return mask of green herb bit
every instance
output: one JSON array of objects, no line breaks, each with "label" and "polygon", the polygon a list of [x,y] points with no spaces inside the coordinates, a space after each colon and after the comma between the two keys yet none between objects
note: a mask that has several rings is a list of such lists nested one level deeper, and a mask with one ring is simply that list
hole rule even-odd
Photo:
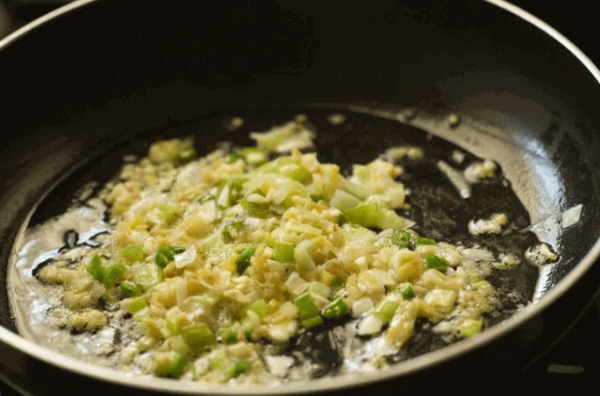
[{"label": "green herb bit", "polygon": [[119,255],[126,260],[126,262],[130,264],[136,262],[144,262],[145,256],[142,245],[136,244],[130,244],[119,251]]},{"label": "green herb bit", "polygon": [[319,315],[319,311],[314,303],[312,296],[310,292],[306,292],[295,299],[294,303],[298,309],[298,319],[302,321],[303,320],[311,318]]},{"label": "green herb bit", "polygon": [[238,342],[238,337],[236,331],[230,328],[223,331],[220,334],[221,339],[224,343],[229,344],[234,344]]},{"label": "green herb bit", "polygon": [[122,296],[128,298],[135,296],[140,294],[141,290],[140,286],[132,282],[126,281],[120,283],[120,291]]},{"label": "green herb bit", "polygon": [[188,363],[185,357],[180,353],[176,351],[170,351],[168,352],[159,352],[155,354],[154,359],[154,373],[158,376],[167,376],[175,378],[179,378],[183,374],[186,367]]},{"label": "green herb bit", "polygon": [[294,263],[294,245],[291,243],[275,243],[273,255],[273,260],[283,263]]},{"label": "green herb bit", "polygon": [[185,326],[181,328],[181,334],[183,338],[193,353],[198,353],[202,351],[208,347],[216,343],[216,338],[214,334],[210,329],[207,324],[203,324],[197,325],[191,325]]},{"label": "green herb bit", "polygon": [[415,246],[426,245],[437,245],[437,243],[433,239],[426,237],[417,237],[416,239]]},{"label": "green herb bit", "polygon": [[394,232],[391,237],[391,243],[394,245],[398,246],[400,248],[409,248],[411,243],[411,236],[410,232],[406,231],[401,231],[397,232]]},{"label": "green herb bit", "polygon": [[236,268],[239,275],[242,275],[250,265],[251,258],[254,254],[257,248],[255,244],[242,250],[237,258],[235,262]]},{"label": "green herb bit", "polygon": [[331,303],[323,309],[322,314],[325,318],[331,319],[332,318],[336,318],[345,315],[349,313],[349,308],[344,298],[340,297]]},{"label": "green herb bit", "polygon": [[401,295],[404,300],[408,300],[414,298],[415,294],[414,293],[412,284],[408,282],[407,282],[400,284],[397,289],[401,294]]},{"label": "green herb bit", "polygon": [[441,272],[446,272],[447,268],[448,268],[449,264],[447,260],[441,257],[431,254],[426,256],[426,265],[428,269],[433,269],[437,270]]}]

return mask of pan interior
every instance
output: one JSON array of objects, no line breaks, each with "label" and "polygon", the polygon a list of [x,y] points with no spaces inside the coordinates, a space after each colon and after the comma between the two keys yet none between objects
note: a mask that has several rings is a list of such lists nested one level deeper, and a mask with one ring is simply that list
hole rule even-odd
[{"label": "pan interior", "polygon": [[[521,264],[513,269],[493,271],[489,279],[502,296],[500,308],[486,318],[486,327],[490,327],[511,316],[534,298],[538,268],[526,262],[524,251],[538,242],[535,234],[528,229],[530,222],[529,214],[512,188],[510,180],[502,173],[491,182],[473,184],[470,197],[465,199],[440,166],[441,161],[461,173],[470,163],[483,159],[444,138],[438,127],[437,135],[413,126],[436,119],[431,114],[415,112],[416,109],[378,110],[357,106],[318,105],[304,108],[259,111],[246,109],[210,114],[181,125],[140,133],[115,142],[75,169],[44,198],[33,212],[22,236],[16,261],[10,265],[9,291],[17,328],[23,336],[49,348],[82,360],[111,367],[115,366],[114,356],[119,347],[120,335],[117,324],[99,332],[75,334],[46,324],[58,297],[45,289],[36,277],[37,271],[58,256],[67,253],[73,258],[95,246],[97,236],[110,231],[110,225],[105,222],[107,208],[95,195],[103,184],[115,176],[124,162],[143,157],[152,141],[175,137],[193,137],[200,155],[209,153],[225,141],[237,146],[251,145],[248,134],[253,131],[263,131],[292,119],[296,114],[307,114],[311,127],[317,132],[316,149],[320,161],[338,164],[344,174],[350,172],[352,163],[366,164],[381,155],[388,148],[398,146],[416,146],[424,149],[425,159],[400,162],[406,172],[399,177],[410,191],[409,199],[410,208],[400,213],[416,222],[414,228],[419,234],[467,246],[477,245],[496,253],[511,253],[521,258]],[[346,320],[333,322],[295,337],[289,346],[277,352],[283,357],[294,361],[285,374],[284,380],[314,378],[376,369],[368,364],[372,358],[373,340],[348,336],[355,324]],[[425,320],[417,322],[416,335],[396,353],[387,357],[388,363],[397,363],[434,351],[457,341],[455,337],[440,336]],[[512,231],[496,237],[469,234],[467,223],[474,218],[485,218],[497,212],[506,213],[512,224]],[[234,115],[245,120],[241,127],[233,128],[229,122]],[[456,135],[456,126],[450,126],[443,116],[442,125]]]}]

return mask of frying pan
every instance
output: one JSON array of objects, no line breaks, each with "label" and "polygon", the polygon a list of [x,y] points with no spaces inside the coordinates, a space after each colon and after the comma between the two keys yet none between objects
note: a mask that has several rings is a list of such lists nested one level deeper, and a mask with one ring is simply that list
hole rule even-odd
[{"label": "frying pan", "polygon": [[[550,347],[587,307],[598,289],[600,266],[595,263],[600,251],[599,191],[598,176],[600,73],[578,49],[545,24],[505,2],[350,2],[341,7],[339,2],[126,2],[76,1],[0,42],[0,70],[2,93],[11,100],[3,105],[0,123],[3,162],[0,203],[0,375],[25,394],[66,394],[147,393],[282,394],[320,392],[354,394],[370,391],[424,392],[465,377],[472,386],[516,375]],[[53,216],[55,196],[73,194],[63,182],[83,168],[113,167],[110,154],[126,147],[134,151],[158,136],[195,134],[196,144],[209,146],[215,141],[237,138],[217,128],[205,133],[196,127],[205,121],[242,113],[264,115],[285,111],[307,111],[317,106],[395,120],[403,131],[415,127],[457,145],[478,156],[495,160],[526,210],[534,233],[558,252],[560,261],[540,268],[532,296],[533,304],[475,337],[395,365],[390,370],[316,380],[298,385],[241,389],[135,377],[76,361],[31,343],[18,335],[9,304],[6,276],[20,242],[18,238],[25,224]],[[446,120],[450,113],[460,114],[461,125],[450,129]],[[45,212],[31,217],[32,209],[39,205]],[[407,110],[416,111],[416,118],[406,119]],[[366,139],[379,139],[373,129]]]}]

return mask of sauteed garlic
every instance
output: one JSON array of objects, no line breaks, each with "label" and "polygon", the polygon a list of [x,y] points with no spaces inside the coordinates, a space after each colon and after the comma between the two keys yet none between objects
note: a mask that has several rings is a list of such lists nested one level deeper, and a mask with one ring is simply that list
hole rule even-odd
[{"label": "sauteed garlic", "polygon": [[[62,286],[62,314],[54,317],[55,324],[81,331],[94,331],[116,320],[126,324],[125,346],[117,352],[122,367],[137,365],[154,375],[218,382],[230,381],[265,382],[274,374],[269,362],[273,346],[284,346],[299,334],[324,325],[355,321],[354,330],[356,337],[381,336],[380,349],[396,352],[414,334],[417,318],[426,318],[435,331],[463,337],[475,336],[482,328],[484,314],[492,311],[497,301],[496,289],[484,278],[493,263],[513,264],[518,260],[509,254],[498,257],[488,250],[438,241],[410,230],[414,222],[397,214],[406,204],[404,186],[397,179],[404,169],[394,162],[398,157],[423,155],[417,147],[398,147],[366,165],[354,164],[351,176],[343,176],[336,164],[321,163],[310,150],[314,133],[307,128],[302,117],[264,133],[250,134],[258,145],[234,150],[217,150],[198,160],[191,141],[178,139],[155,142],[144,159],[124,166],[117,180],[106,185],[100,196],[110,206],[110,223],[113,229],[100,246],[89,249],[83,261],[71,264],[59,258],[44,266],[37,276],[45,282]],[[494,177],[491,164],[482,177]],[[502,225],[510,221],[504,215]]]}]

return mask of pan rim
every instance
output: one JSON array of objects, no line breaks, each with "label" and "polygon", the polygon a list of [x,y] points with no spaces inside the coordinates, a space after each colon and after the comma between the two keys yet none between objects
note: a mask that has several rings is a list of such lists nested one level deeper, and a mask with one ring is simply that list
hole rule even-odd
[{"label": "pan rim", "polygon": [[[302,389],[297,388],[299,383],[292,383],[279,386],[259,385],[233,387],[229,385],[203,384],[200,388],[196,382],[178,381],[148,376],[138,376],[91,364],[60,354],[23,338],[0,326],[0,341],[26,354],[50,365],[87,377],[106,382],[111,382],[122,386],[154,391],[173,392],[184,394],[210,393],[219,394],[288,394],[311,393],[368,384],[402,377],[461,356],[487,344],[514,330],[553,304],[586,274],[600,255],[600,238],[583,258],[563,279],[538,301],[530,304],[521,311],[499,324],[487,330],[477,337],[461,341],[436,351],[416,357],[383,371],[362,374],[351,377],[347,375],[338,377],[313,380],[302,383]],[[548,34],[574,55],[594,77],[600,84],[600,71],[584,53],[564,36],[543,21],[520,8],[504,0],[484,0],[488,3],[503,9],[524,20]],[[45,23],[71,11],[92,3],[98,0],[78,0],[61,7],[39,18],[14,32],[0,41],[0,51],[8,46]]]}]

